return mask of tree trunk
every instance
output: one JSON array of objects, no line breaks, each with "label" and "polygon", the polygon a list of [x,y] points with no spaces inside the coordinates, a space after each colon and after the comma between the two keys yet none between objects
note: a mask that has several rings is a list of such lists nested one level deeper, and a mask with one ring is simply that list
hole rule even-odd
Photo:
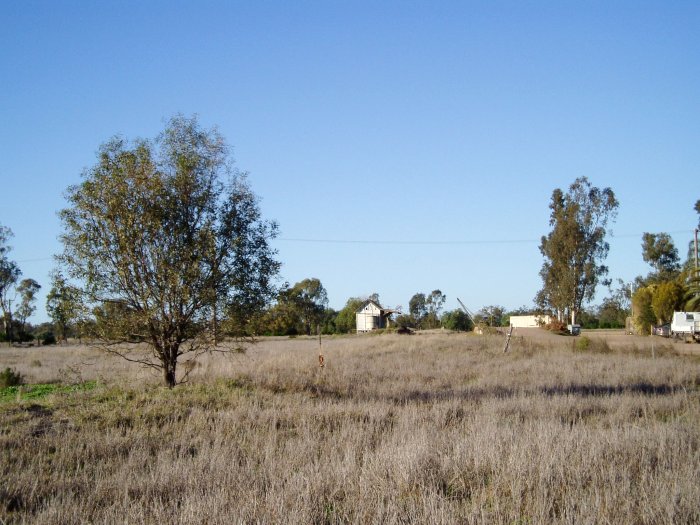
[{"label": "tree trunk", "polygon": [[571,322],[572,326],[576,324],[576,310],[572,308],[571,313]]},{"label": "tree trunk", "polygon": [[164,375],[164,379],[165,383],[169,388],[173,388],[176,384],[176,377],[177,357],[179,345],[170,345],[161,352],[162,360],[162,367]]},{"label": "tree trunk", "polygon": [[171,366],[164,366],[163,368],[165,385],[166,384],[169,388],[173,388],[176,384],[175,366],[169,367]]}]

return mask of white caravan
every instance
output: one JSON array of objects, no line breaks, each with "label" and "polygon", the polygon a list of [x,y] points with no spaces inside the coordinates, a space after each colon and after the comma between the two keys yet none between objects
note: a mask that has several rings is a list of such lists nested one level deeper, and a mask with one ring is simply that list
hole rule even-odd
[{"label": "white caravan", "polygon": [[700,341],[700,312],[674,312],[671,327],[671,335],[674,337],[687,337],[689,336]]}]

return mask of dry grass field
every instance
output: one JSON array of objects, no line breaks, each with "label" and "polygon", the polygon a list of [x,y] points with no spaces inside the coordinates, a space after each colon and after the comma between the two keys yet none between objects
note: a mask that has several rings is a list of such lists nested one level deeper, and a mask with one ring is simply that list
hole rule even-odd
[{"label": "dry grass field", "polygon": [[170,390],[159,386],[160,377],[117,358],[80,346],[33,349],[0,348],[0,367],[14,366],[31,383],[57,382],[82,386],[33,397],[29,388],[0,397],[0,523],[203,523],[491,523],[495,524],[586,523],[633,524],[700,523],[700,345],[680,345],[648,339],[590,334],[585,345],[580,339],[545,335],[538,331],[515,336],[506,355],[501,337],[443,333],[329,338],[322,342],[327,367],[318,369],[318,341],[311,339],[265,339],[243,354],[206,356],[193,370],[191,383]]}]

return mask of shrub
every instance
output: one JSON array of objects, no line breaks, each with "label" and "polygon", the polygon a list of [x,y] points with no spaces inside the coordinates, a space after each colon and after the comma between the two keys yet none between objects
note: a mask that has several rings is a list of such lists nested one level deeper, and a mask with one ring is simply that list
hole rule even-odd
[{"label": "shrub", "polygon": [[23,384],[24,380],[20,373],[11,368],[7,367],[4,371],[0,372],[0,388],[4,388],[14,386],[18,386]]},{"label": "shrub", "polygon": [[575,345],[576,350],[583,351],[587,350],[590,346],[591,345],[591,341],[588,337],[584,336],[582,336],[576,340]]},{"label": "shrub", "polygon": [[612,350],[605,339],[599,339],[597,338],[591,339],[585,336],[581,336],[574,341],[574,350],[583,352],[584,351],[595,353],[611,353]]},{"label": "shrub", "polygon": [[16,337],[16,341],[22,343],[30,342],[34,339],[32,333],[20,332]]},{"label": "shrub", "polygon": [[545,325],[545,329],[550,331],[559,333],[563,333],[567,331],[567,325],[565,322],[559,321],[556,319],[552,319],[549,323]]},{"label": "shrub", "polygon": [[55,336],[53,332],[47,331],[48,332],[43,332],[40,336],[41,341],[43,346],[56,344],[56,340]]}]

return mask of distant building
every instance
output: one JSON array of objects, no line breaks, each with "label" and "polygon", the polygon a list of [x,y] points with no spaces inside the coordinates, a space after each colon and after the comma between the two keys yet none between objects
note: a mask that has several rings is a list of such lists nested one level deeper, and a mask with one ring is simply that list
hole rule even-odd
[{"label": "distant building", "polygon": [[381,308],[377,303],[371,300],[367,300],[356,312],[356,327],[358,333],[367,332],[377,329],[384,328],[389,325],[391,315],[397,312],[394,310]]},{"label": "distant building", "polygon": [[551,323],[551,316],[547,315],[520,315],[518,316],[510,316],[510,326],[517,328],[532,328],[542,326]]}]

